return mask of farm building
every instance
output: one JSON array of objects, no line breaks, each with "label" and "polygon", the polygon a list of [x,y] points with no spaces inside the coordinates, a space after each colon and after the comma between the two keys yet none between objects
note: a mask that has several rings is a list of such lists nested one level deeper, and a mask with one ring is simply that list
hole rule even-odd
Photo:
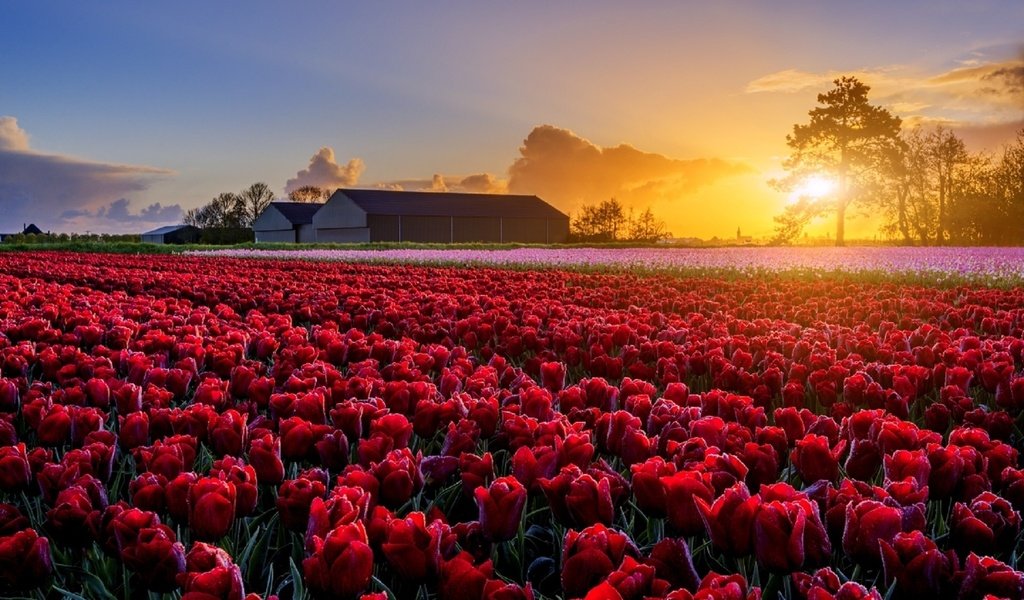
[{"label": "farm building", "polygon": [[[35,224],[28,224],[27,226],[23,226],[23,230],[19,233],[22,235],[39,235],[43,233]],[[9,239],[20,234],[16,233],[0,233],[0,243]]]},{"label": "farm building", "polygon": [[145,243],[168,244],[179,244],[194,243],[198,241],[200,236],[201,230],[193,226],[187,225],[172,225],[158,228],[141,234],[141,241]]},{"label": "farm building", "polygon": [[566,241],[569,230],[569,217],[536,196],[519,195],[348,189],[338,189],[312,217],[316,242],[368,242],[401,241],[432,243],[489,242],[557,243]]},{"label": "farm building", "polygon": [[305,203],[280,201],[270,203],[254,222],[253,227],[256,242],[284,242],[289,243],[317,241],[313,229],[313,216],[324,205],[320,203]]}]

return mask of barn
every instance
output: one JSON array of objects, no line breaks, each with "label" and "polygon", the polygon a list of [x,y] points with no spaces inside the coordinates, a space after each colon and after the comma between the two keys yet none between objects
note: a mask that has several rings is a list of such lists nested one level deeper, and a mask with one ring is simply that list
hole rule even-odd
[{"label": "barn", "polygon": [[172,225],[158,228],[141,234],[141,241],[145,243],[166,244],[179,244],[194,243],[198,242],[201,232],[201,230],[193,226],[187,225]]},{"label": "barn", "polygon": [[313,225],[313,217],[323,205],[322,203],[306,203],[279,201],[270,203],[253,223],[253,228],[256,242],[278,242],[291,243],[316,241]]},{"label": "barn", "polygon": [[381,242],[400,241],[430,243],[488,242],[559,243],[566,241],[569,231],[569,217],[535,195],[525,195],[398,191],[370,189],[338,189],[312,217],[316,242]]}]

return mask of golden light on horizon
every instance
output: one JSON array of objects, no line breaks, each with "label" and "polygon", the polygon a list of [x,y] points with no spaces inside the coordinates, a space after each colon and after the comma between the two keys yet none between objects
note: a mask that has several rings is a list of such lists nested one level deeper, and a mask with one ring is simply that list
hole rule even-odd
[{"label": "golden light on horizon", "polygon": [[794,188],[789,197],[789,202],[794,203],[803,198],[808,198],[812,200],[817,200],[829,196],[837,187],[836,181],[832,178],[823,174],[816,174],[807,177],[803,180]]}]

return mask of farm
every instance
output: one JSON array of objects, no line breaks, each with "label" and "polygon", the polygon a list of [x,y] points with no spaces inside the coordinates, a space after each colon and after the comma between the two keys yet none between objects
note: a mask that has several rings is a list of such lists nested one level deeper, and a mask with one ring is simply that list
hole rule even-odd
[{"label": "farm", "polygon": [[707,265],[687,259],[658,270],[663,250],[635,250],[639,258],[585,264],[586,249],[567,249],[579,260],[529,255],[511,270],[507,261],[461,256],[472,268],[441,264],[443,256],[305,254],[126,255],[55,252],[0,252],[0,594],[7,598],[315,598],[506,599],[1007,598],[1024,598],[1024,572],[1018,571],[1024,491],[1020,431],[1024,392],[1024,263],[999,250],[891,249],[804,258],[707,251]]}]

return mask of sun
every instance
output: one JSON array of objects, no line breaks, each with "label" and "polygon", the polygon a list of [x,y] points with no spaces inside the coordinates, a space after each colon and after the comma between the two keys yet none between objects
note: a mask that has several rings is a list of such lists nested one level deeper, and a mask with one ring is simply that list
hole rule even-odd
[{"label": "sun", "polygon": [[836,182],[831,178],[825,175],[816,174],[807,177],[800,182],[793,190],[790,195],[790,201],[795,202],[803,198],[807,198],[813,200],[817,200],[830,195],[837,187]]}]

